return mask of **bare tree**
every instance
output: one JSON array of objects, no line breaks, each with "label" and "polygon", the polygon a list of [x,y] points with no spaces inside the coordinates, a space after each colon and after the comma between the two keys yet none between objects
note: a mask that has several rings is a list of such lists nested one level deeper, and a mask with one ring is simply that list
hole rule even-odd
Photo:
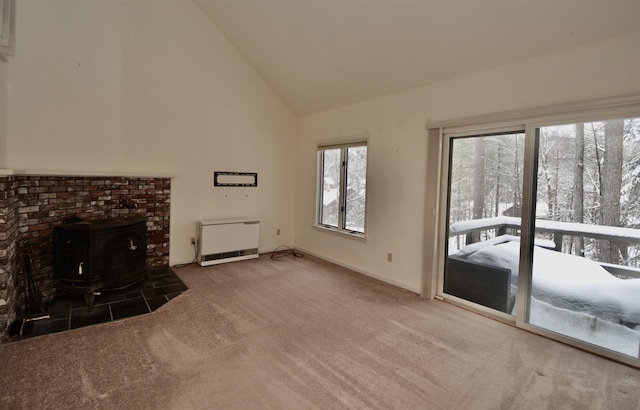
[{"label": "bare tree", "polygon": [[[478,137],[474,139],[474,147],[475,151],[474,160],[473,195],[473,219],[482,219],[484,216],[484,210],[485,190],[484,186],[485,174],[485,137]],[[480,240],[478,232],[474,232],[469,239],[472,242],[477,242]]]},{"label": "bare tree", "polygon": [[[604,145],[603,161],[601,178],[602,184],[600,188],[601,195],[600,212],[602,225],[611,226],[620,226],[620,196],[622,185],[623,143],[624,120],[613,120],[605,122]],[[601,259],[604,262],[616,264],[620,264],[620,245],[611,241],[601,241],[600,245]]]},{"label": "bare tree", "polygon": [[557,211],[556,207],[557,201],[557,185],[558,175],[557,170],[553,168],[553,163],[557,161],[558,154],[555,142],[557,138],[557,135],[545,135],[540,138],[539,165],[540,169],[539,170],[540,176],[538,184],[539,184],[539,188],[544,185],[549,216],[554,220],[557,215]]},{"label": "bare tree", "polygon": [[[584,123],[580,123],[576,124],[575,137],[575,155],[573,201],[573,222],[580,223],[584,223],[584,152],[585,148],[584,129]],[[584,241],[583,237],[576,237],[574,248],[575,255],[584,256]]]}]

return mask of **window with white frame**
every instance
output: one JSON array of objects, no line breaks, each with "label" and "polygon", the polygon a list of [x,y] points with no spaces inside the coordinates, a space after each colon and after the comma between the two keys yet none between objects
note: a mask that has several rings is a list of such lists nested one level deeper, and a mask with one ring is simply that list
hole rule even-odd
[{"label": "window with white frame", "polygon": [[0,0],[0,61],[4,62],[8,62],[8,56],[14,56],[15,40],[15,22],[16,0]]},{"label": "window with white frame", "polygon": [[352,143],[318,146],[318,177],[319,181],[317,222],[319,226],[343,232],[362,236],[365,232],[367,161],[367,145],[366,140]]}]

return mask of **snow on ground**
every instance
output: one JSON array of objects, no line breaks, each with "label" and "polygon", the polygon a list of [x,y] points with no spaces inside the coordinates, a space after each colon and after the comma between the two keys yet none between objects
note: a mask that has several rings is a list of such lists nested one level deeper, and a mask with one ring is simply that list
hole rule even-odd
[{"label": "snow on ground", "polygon": [[640,331],[599,319],[587,314],[566,309],[558,308],[532,297],[529,323],[536,326],[595,345],[632,357],[638,357],[640,344]]}]

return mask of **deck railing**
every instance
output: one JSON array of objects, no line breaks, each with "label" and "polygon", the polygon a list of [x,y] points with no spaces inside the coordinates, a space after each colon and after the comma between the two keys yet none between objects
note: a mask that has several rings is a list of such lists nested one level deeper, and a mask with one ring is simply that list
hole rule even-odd
[{"label": "deck railing", "polygon": [[[535,219],[535,233],[547,233],[552,234],[556,250],[561,252],[564,236],[569,236],[607,240],[622,244],[640,244],[640,229],[595,225],[539,219]],[[471,239],[479,236],[474,234],[496,229],[496,236],[503,235],[510,230],[518,231],[521,227],[521,217],[500,216],[496,217],[456,222],[449,227],[449,238],[465,234],[467,246],[475,240]],[[605,269],[616,276],[626,278],[640,278],[640,269],[599,262]]]}]

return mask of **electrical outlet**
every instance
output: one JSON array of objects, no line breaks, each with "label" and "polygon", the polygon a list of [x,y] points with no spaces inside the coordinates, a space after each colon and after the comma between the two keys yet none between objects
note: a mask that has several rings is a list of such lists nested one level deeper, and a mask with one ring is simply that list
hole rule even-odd
[{"label": "electrical outlet", "polygon": [[276,231],[276,235],[280,235],[280,230],[279,227]]},{"label": "electrical outlet", "polygon": [[193,246],[195,243],[195,237],[191,237],[190,242]]},{"label": "electrical outlet", "polygon": [[393,257],[392,253],[388,253],[387,258],[388,262],[392,262]]}]

